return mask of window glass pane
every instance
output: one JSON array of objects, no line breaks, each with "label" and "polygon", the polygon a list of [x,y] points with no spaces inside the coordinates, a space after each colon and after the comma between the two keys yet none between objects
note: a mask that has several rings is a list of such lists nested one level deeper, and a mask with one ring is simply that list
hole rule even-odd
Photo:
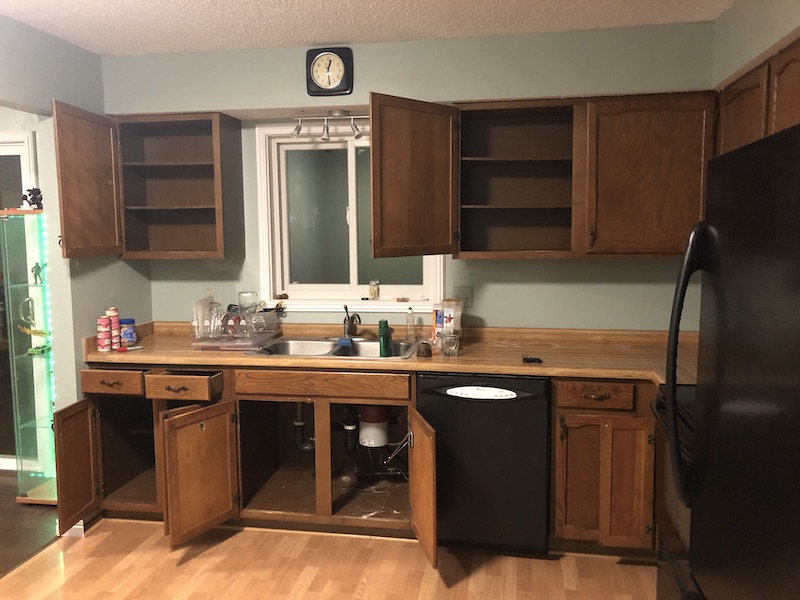
[{"label": "window glass pane", "polygon": [[21,161],[19,156],[0,156],[0,208],[5,209],[19,207],[22,192],[21,165]]},{"label": "window glass pane", "polygon": [[371,232],[370,181],[369,148],[357,148],[356,153],[358,252],[358,285],[368,284],[370,280],[378,280],[383,284],[400,284],[421,285],[423,281],[423,260],[421,256],[409,257],[373,258],[371,254],[370,236]]},{"label": "window glass pane", "polygon": [[347,213],[348,197],[347,164],[347,149],[342,149],[320,150],[294,150],[286,152],[286,177],[289,257],[289,280],[293,283],[319,283],[328,284],[349,282],[349,259]]}]

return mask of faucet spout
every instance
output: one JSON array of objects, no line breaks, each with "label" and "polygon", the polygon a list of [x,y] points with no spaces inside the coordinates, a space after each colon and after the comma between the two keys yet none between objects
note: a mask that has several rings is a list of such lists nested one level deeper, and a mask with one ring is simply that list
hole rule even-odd
[{"label": "faucet spout", "polygon": [[349,313],[347,305],[344,305],[344,309],[346,314],[344,321],[344,337],[352,337],[356,336],[357,332],[357,325],[361,323],[361,319],[359,313],[353,313],[352,315]]}]

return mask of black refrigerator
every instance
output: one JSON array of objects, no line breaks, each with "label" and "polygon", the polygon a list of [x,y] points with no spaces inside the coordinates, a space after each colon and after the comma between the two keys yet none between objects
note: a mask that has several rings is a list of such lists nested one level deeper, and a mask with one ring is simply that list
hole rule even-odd
[{"label": "black refrigerator", "polygon": [[[678,495],[691,510],[689,561],[690,573],[706,600],[776,600],[800,597],[800,125],[712,159],[709,164],[706,218],[691,232],[674,299],[667,363],[666,422],[669,431],[671,463]],[[687,283],[695,272],[701,279],[698,367],[691,460],[681,454],[676,443],[679,415],[675,405],[677,336]]]}]

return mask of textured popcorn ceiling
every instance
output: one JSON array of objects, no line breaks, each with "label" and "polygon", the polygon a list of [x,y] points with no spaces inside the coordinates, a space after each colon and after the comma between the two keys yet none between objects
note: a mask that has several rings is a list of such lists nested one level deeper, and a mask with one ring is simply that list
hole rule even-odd
[{"label": "textured popcorn ceiling", "polygon": [[735,0],[344,0],[337,2],[322,0],[0,0],[0,13],[100,55],[142,54],[378,42],[389,42],[591,29],[716,20]]}]

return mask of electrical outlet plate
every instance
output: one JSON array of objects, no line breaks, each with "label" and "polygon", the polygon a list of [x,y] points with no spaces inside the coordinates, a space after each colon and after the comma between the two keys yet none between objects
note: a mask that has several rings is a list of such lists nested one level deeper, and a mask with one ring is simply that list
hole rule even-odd
[{"label": "electrical outlet plate", "polygon": [[462,300],[465,308],[468,307],[472,307],[473,303],[473,290],[472,286],[454,286],[453,291],[454,297]]}]

